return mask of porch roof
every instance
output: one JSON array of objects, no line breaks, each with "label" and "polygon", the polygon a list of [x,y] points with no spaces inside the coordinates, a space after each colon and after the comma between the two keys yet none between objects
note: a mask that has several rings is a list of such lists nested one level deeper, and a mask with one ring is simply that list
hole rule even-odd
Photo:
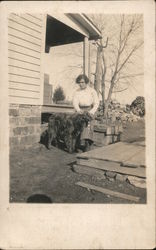
[{"label": "porch roof", "polygon": [[47,20],[46,41],[46,52],[48,52],[49,48],[55,46],[79,42],[82,42],[84,39],[84,37],[88,37],[89,40],[96,40],[100,38],[101,38],[101,33],[91,20],[84,14],[79,14],[75,13],[69,14],[71,13],[67,14],[63,14],[61,15],[53,14],[48,14],[47,16]]},{"label": "porch roof", "polygon": [[102,38],[102,36],[101,32],[91,19],[85,14],[79,14],[75,13],[73,14],[69,14],[72,16],[79,22],[80,22],[83,27],[88,31],[89,35],[89,40],[96,40]]}]

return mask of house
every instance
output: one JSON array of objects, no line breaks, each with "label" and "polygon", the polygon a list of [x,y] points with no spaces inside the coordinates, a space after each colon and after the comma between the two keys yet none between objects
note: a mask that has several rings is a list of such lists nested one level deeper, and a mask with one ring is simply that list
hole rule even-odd
[{"label": "house", "polygon": [[89,69],[89,40],[95,40],[101,38],[101,33],[90,19],[84,14],[34,14],[26,13],[22,14],[10,13],[8,20],[8,51],[9,97],[9,110],[10,132],[10,146],[12,147],[16,146],[25,147],[39,141],[41,130],[41,114],[44,112],[55,112],[59,111],[66,112],[66,111],[71,112],[73,109],[63,105],[54,105],[49,102],[52,89],[48,82],[48,76],[44,74],[43,67],[44,60],[43,59],[44,53],[48,53],[51,46],[52,47],[59,46],[83,41],[83,72],[88,75]]}]

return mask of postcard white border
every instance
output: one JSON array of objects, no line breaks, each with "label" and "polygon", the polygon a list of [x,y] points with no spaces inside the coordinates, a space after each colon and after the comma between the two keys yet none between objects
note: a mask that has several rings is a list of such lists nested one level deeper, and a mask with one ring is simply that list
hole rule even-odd
[{"label": "postcard white border", "polygon": [[[0,176],[0,248],[8,249],[12,248],[35,249],[152,249],[155,245],[155,30],[155,5],[154,1],[90,1],[81,1],[59,2],[50,1],[46,2],[42,1],[26,2],[19,1],[15,2],[2,2],[0,5],[0,35],[1,39],[0,44],[1,65],[0,104],[1,117],[0,136],[1,136],[0,143],[1,163]],[[8,132],[8,99],[7,84],[8,80],[7,73],[7,17],[10,12],[28,12],[30,13],[57,12],[61,13],[66,12],[97,13],[112,14],[123,13],[127,14],[134,13],[143,13],[144,17],[144,37],[145,41],[144,48],[145,89],[146,107],[146,141],[147,145],[146,149],[147,169],[147,204],[143,205],[130,205],[96,204],[92,205],[80,204],[61,204],[41,205],[35,204],[31,205],[25,204],[8,204],[9,190],[9,147],[8,143],[9,139]]]}]

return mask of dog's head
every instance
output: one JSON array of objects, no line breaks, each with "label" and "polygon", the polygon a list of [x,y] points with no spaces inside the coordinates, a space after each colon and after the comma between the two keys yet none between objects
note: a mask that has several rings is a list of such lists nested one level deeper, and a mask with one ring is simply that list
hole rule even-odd
[{"label": "dog's head", "polygon": [[88,112],[86,112],[82,114],[74,114],[73,117],[72,117],[75,130],[76,131],[82,132],[83,128],[86,127],[87,127],[89,120],[90,122],[92,118]]},{"label": "dog's head", "polygon": [[92,119],[91,115],[87,112],[84,112],[82,115],[82,121],[85,125],[86,123],[86,127],[88,124],[88,122],[92,120]]}]

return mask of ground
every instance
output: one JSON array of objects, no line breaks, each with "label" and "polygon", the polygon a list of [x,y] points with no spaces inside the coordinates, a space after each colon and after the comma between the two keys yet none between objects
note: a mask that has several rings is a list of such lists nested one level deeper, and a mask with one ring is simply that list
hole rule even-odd
[{"label": "ground", "polygon": [[[130,201],[113,197],[97,192],[85,189],[74,184],[79,181],[80,181],[105,187],[117,191],[141,197],[139,203],[146,203],[146,189],[137,188],[126,182],[102,180],[93,177],[76,173],[72,169],[72,165],[76,160],[76,154],[70,154],[60,149],[53,147],[50,151],[43,145],[39,144],[31,148],[24,150],[15,150],[10,152],[10,202],[17,202],[24,203],[30,201],[27,199],[34,195],[39,194],[48,196],[52,203],[133,203]],[[120,140],[130,142],[145,140],[145,127],[144,120],[139,120],[138,122],[128,123],[124,126],[124,131]],[[40,198],[42,201],[42,197],[36,197],[36,199]]]}]

